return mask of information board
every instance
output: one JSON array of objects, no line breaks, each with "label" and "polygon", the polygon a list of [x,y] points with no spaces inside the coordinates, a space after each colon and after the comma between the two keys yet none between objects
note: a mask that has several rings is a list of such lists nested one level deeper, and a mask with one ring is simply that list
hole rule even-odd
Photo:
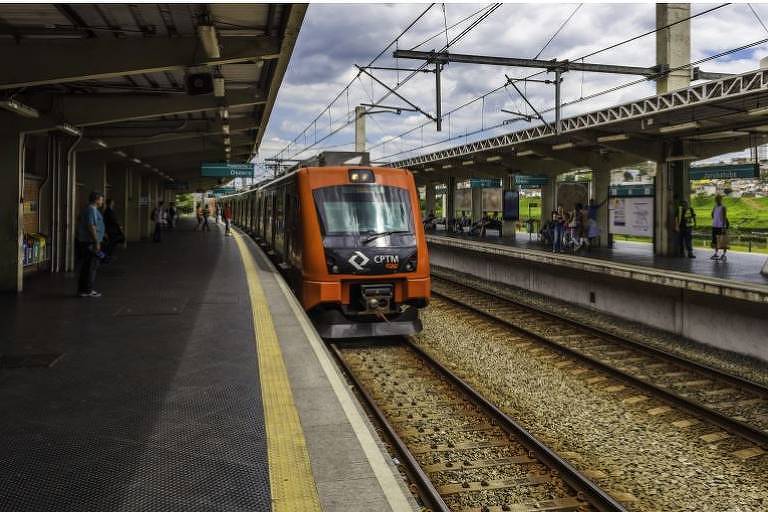
[{"label": "information board", "polygon": [[487,178],[472,178],[469,180],[470,184],[470,188],[501,188],[501,179]]},{"label": "information board", "polygon": [[207,177],[245,177],[254,178],[254,164],[248,163],[244,164],[220,163],[203,163],[201,166],[201,175]]},{"label": "information board", "polygon": [[213,190],[214,197],[215,196],[221,196],[233,194],[236,192],[236,189],[232,187],[224,187],[220,188],[217,188]]},{"label": "information board", "polygon": [[520,216],[519,213],[519,191],[505,190],[503,198],[503,220],[509,221],[518,220]]},{"label": "information board", "polygon": [[653,235],[654,217],[654,199],[651,197],[611,197],[609,200],[609,231],[613,234],[618,234],[649,237]]}]

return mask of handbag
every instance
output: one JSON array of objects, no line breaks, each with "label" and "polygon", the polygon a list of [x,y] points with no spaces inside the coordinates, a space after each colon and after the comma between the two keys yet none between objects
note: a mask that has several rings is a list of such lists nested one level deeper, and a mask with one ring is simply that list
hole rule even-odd
[{"label": "handbag", "polygon": [[718,250],[729,249],[729,238],[727,233],[724,229],[720,234],[717,235],[716,240],[716,245]]}]

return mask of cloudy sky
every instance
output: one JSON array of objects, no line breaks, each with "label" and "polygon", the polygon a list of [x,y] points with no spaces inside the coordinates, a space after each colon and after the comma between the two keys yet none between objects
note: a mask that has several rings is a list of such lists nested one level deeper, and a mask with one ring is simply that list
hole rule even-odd
[{"label": "cloudy sky", "polygon": [[[379,100],[387,91],[364,74],[358,78],[354,64],[365,65],[426,8],[428,4],[311,4],[308,11],[261,147],[259,159],[271,157],[291,143],[282,158],[305,158],[323,149],[353,150],[353,125],[328,136],[349,121],[355,105]],[[574,59],[655,28],[655,4],[505,4],[451,48],[451,52],[513,57],[552,59]],[[418,113],[382,114],[367,117],[367,144],[374,160],[395,160],[530,126],[525,120],[503,125],[511,117],[500,109],[531,113],[528,107],[512,87],[506,87],[451,114],[440,133],[428,119]],[[692,61],[768,37],[768,30],[760,25],[748,4],[732,4],[692,20]],[[646,82],[581,102],[579,98],[638,79],[632,76],[571,72],[564,75],[563,101],[573,103],[564,109],[565,117],[652,95],[655,90],[654,82]],[[538,71],[534,69],[491,67],[451,63],[443,74],[443,113],[505,84],[505,76],[522,77]],[[450,26],[491,4],[444,4],[437,4],[396,43],[402,49],[437,50],[446,44],[445,26],[449,26],[448,39],[455,37],[479,14],[450,30]],[[655,38],[651,35],[588,58],[587,62],[649,66],[655,65]],[[704,70],[739,73],[757,68],[760,57],[768,56],[768,45],[764,44],[701,65]],[[419,73],[397,91],[430,114],[435,110],[434,74]],[[553,108],[555,91],[551,85],[528,82],[524,91],[539,112]],[[392,59],[393,46],[374,65],[385,67],[415,68],[420,62]],[[372,71],[381,81],[393,86],[406,77],[406,72]],[[768,5],[752,4],[761,19],[768,24]],[[548,47],[542,51],[546,42],[575,10],[571,19]],[[353,83],[326,112],[322,111],[351,79]],[[719,4],[693,4],[693,14],[709,9]],[[381,103],[404,106],[402,101],[392,96]]]}]

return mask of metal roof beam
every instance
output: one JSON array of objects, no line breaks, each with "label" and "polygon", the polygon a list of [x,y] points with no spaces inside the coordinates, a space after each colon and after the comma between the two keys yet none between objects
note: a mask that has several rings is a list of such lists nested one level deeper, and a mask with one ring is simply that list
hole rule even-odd
[{"label": "metal roof beam", "polygon": [[[189,122],[188,130],[168,130],[168,133],[160,133],[153,135],[138,135],[132,136],[125,134],[129,130],[124,130],[120,127],[105,126],[88,130],[88,137],[98,138],[108,144],[108,148],[118,148],[170,142],[180,140],[219,136],[223,135],[223,123],[219,121],[208,121],[198,120]],[[232,119],[229,123],[231,136],[234,138],[237,134],[258,128],[259,121],[252,119]],[[102,150],[100,146],[92,143],[82,142],[77,151]],[[140,130],[152,131],[152,127],[144,127]],[[155,132],[160,132],[161,128],[156,128]],[[114,134],[119,131],[119,135]]]},{"label": "metal roof beam", "polygon": [[611,73],[646,76],[652,76],[659,73],[659,68],[655,67],[620,66],[567,61],[514,58],[483,56],[453,53],[406,50],[397,50],[392,54],[397,58],[420,60],[445,64],[451,62],[492,65],[510,67],[526,67],[552,70],[559,69],[563,71],[583,71],[603,73]]},{"label": "metal roof beam", "polygon": [[166,116],[216,110],[223,105],[233,108],[264,104],[266,100],[263,96],[254,96],[250,91],[232,91],[223,98],[211,96],[163,95],[63,95],[45,96],[38,99],[27,97],[23,102],[34,106],[47,114],[39,119],[24,119],[19,122],[19,118],[8,113],[15,122],[2,122],[4,113],[0,113],[0,126],[6,126],[20,132],[46,131],[54,129],[58,124],[67,123],[80,127],[99,125]]},{"label": "metal roof beam", "polygon": [[161,72],[198,66],[213,66],[280,58],[280,40],[276,37],[259,36],[253,37],[229,37],[220,39],[223,47],[221,57],[217,59],[207,58],[200,45],[197,37],[165,38],[156,37],[116,39],[52,39],[24,40],[23,45],[9,42],[0,44],[0,57],[5,71],[0,78],[0,89],[8,89],[88,80],[107,79],[123,76]]}]

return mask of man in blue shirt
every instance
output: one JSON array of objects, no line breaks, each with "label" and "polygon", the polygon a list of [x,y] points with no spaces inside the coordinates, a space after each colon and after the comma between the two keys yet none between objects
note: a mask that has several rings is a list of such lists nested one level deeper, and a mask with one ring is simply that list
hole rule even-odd
[{"label": "man in blue shirt", "polygon": [[81,264],[80,274],[78,284],[78,296],[83,297],[98,298],[102,295],[93,289],[99,262],[103,255],[101,247],[104,238],[105,226],[100,209],[103,205],[104,200],[103,195],[97,192],[91,192],[89,196],[89,203],[82,211],[79,218],[77,230],[77,249]]}]

